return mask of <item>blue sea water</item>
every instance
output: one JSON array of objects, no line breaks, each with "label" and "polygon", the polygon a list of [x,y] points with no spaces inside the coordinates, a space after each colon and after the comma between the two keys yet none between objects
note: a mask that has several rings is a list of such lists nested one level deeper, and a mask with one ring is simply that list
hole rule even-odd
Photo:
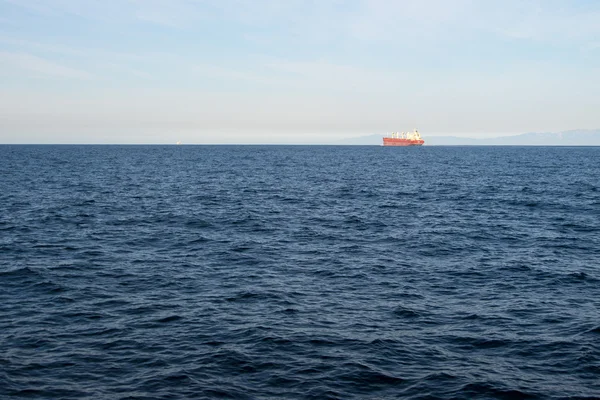
[{"label": "blue sea water", "polygon": [[0,397],[48,399],[279,399],[585,399],[600,398],[600,148],[526,147],[418,147],[412,148],[319,146],[0,146]]}]

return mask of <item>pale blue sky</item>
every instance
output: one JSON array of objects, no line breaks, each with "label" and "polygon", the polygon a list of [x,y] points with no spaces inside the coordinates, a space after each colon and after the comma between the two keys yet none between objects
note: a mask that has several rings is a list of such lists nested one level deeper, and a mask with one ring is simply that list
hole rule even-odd
[{"label": "pale blue sky", "polygon": [[454,0],[311,0],[0,0],[0,143],[174,143],[298,143],[327,141],[345,137],[419,128],[424,135],[465,135],[478,136],[600,127],[600,1]]}]

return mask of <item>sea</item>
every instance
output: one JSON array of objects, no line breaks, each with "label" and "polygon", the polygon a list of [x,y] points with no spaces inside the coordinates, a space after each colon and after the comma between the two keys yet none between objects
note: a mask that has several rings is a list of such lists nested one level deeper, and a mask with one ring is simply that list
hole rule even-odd
[{"label": "sea", "polygon": [[516,147],[240,146],[1,145],[0,150],[0,398],[57,399],[600,399],[600,147]]}]

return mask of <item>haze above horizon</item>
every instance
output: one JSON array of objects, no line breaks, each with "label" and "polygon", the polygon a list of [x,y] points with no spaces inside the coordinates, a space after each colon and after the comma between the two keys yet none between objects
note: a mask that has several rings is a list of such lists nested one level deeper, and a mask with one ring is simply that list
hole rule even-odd
[{"label": "haze above horizon", "polygon": [[337,1],[273,0],[0,0],[0,143],[306,143],[319,143],[379,132],[410,130],[417,126],[424,135],[466,135],[483,138],[514,134],[600,128],[600,1],[508,1],[499,2],[427,0],[422,1],[362,0]]}]

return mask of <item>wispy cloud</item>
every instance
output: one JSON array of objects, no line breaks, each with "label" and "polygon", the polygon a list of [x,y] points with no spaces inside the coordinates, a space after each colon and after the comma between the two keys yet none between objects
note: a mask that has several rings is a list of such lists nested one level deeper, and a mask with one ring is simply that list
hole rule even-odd
[{"label": "wispy cloud", "polygon": [[83,79],[85,80],[94,78],[94,75],[86,71],[62,65],[31,54],[21,53],[15,53],[0,51],[0,64],[6,66],[19,69],[33,74],[60,78],[75,79]]},{"label": "wispy cloud", "polygon": [[42,0],[26,0],[22,1],[18,0],[0,0],[0,3],[3,3],[19,7],[28,11],[31,12],[44,15],[50,15],[55,14],[55,9],[50,5],[46,2]]},{"label": "wispy cloud", "polygon": [[398,77],[394,78],[386,71],[370,68],[366,68],[340,63],[334,63],[323,60],[299,61],[291,61],[283,59],[273,59],[265,63],[265,67],[278,76],[284,77],[302,87],[308,90],[335,91],[362,91],[369,90],[376,92],[394,90],[397,86]]},{"label": "wispy cloud", "polygon": [[[333,36],[340,40],[358,39],[368,41],[410,42],[416,40],[443,40],[453,37],[465,38],[460,33],[490,32],[517,39],[559,41],[566,38],[586,40],[591,36],[600,35],[600,5],[596,2],[575,1],[568,3],[554,0],[534,1],[508,0],[498,2],[467,0],[423,0],[419,1],[399,0],[325,0],[319,1],[289,0],[87,0],[0,0],[0,4],[10,4],[48,17],[66,15],[113,23],[148,23],[174,29],[195,27],[206,22],[222,21],[233,30],[246,30],[258,27],[276,29],[280,35],[303,36],[307,39],[318,38],[325,40]],[[259,38],[258,32],[244,32],[252,37]]]},{"label": "wispy cloud", "polygon": [[565,7],[565,3],[552,1],[534,2],[509,1],[479,9],[474,9],[484,18],[477,24],[485,29],[511,38],[559,43],[564,42],[585,42],[596,39],[600,36],[600,4],[596,3],[585,7]]},{"label": "wispy cloud", "polygon": [[0,46],[19,49],[19,52],[64,55],[74,57],[94,59],[98,59],[102,58],[106,60],[117,59],[131,61],[147,61],[154,54],[146,54],[142,52],[127,52],[91,46],[87,46],[83,47],[74,45],[57,44],[53,42],[48,42],[41,40],[31,40],[5,36],[0,36]]},{"label": "wispy cloud", "polygon": [[251,70],[247,68],[240,68],[230,67],[208,64],[199,64],[191,66],[192,72],[204,78],[211,79],[216,79],[220,80],[233,81],[238,83],[243,82],[262,85],[287,85],[289,82],[276,76],[261,71]]},{"label": "wispy cloud", "polygon": [[[133,77],[145,80],[151,80],[154,75],[144,70],[144,66],[150,64],[157,56],[153,54],[137,53],[129,53],[91,47],[84,48],[60,44],[41,42],[8,37],[0,37],[0,45],[6,48],[5,54],[12,54],[12,67],[18,66],[22,70],[30,72],[35,71],[31,68],[44,68],[44,76],[51,76],[70,77],[81,79],[99,78],[110,73],[114,76]],[[57,58],[64,58],[66,57],[77,62],[95,66],[95,72],[86,71],[64,65],[51,60]],[[53,69],[48,67],[49,63],[54,65]],[[65,73],[68,69],[72,73]],[[62,71],[57,74],[58,68]]]},{"label": "wispy cloud", "polygon": [[0,24],[5,25],[15,25],[15,21],[12,20],[7,18],[3,17],[0,16]]}]

